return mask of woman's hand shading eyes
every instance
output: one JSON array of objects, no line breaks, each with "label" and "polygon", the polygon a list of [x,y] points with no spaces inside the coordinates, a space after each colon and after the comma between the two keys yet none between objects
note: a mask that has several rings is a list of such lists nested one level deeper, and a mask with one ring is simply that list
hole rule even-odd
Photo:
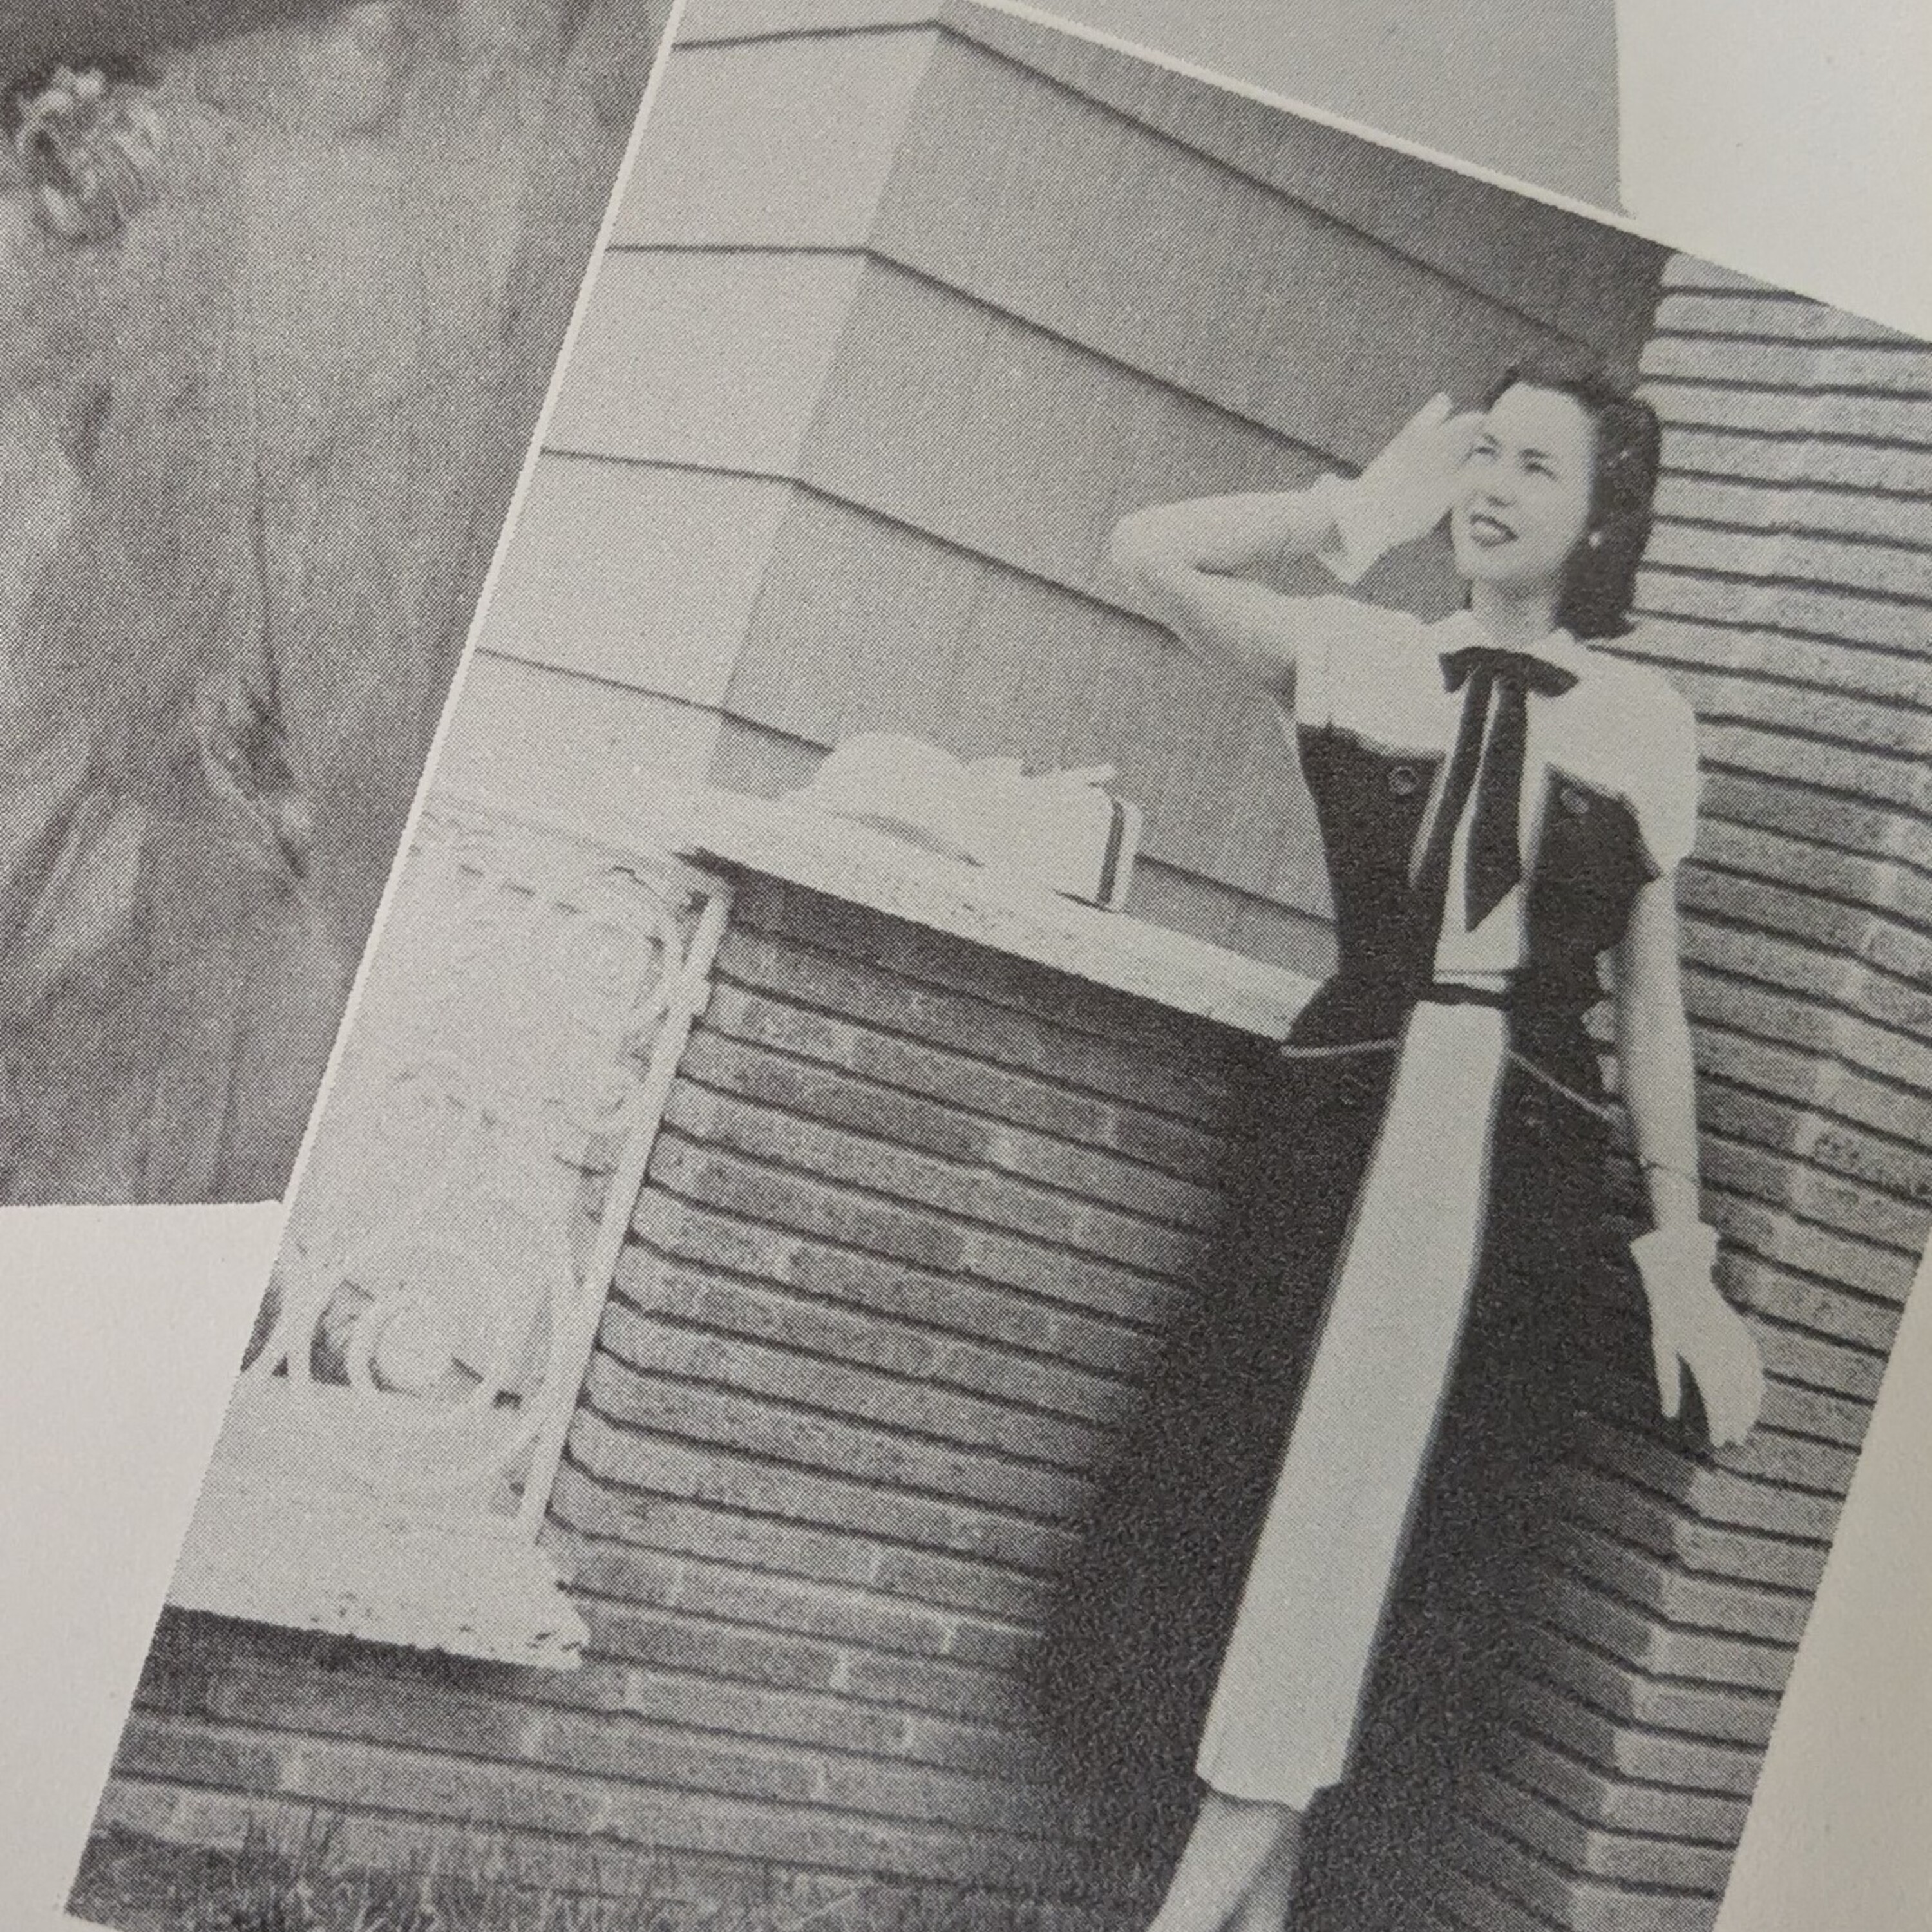
[{"label": "woman's hand shading eyes", "polygon": [[1450,397],[1441,393],[1418,411],[1354,481],[1334,485],[1330,500],[1348,566],[1356,578],[1385,551],[1420,537],[1434,528],[1450,509],[1459,471],[1472,452],[1484,421],[1480,412],[1454,413]]}]

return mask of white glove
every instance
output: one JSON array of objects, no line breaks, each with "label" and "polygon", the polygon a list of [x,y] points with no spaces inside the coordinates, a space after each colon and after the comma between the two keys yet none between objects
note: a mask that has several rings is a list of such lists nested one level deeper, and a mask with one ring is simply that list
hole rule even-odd
[{"label": "white glove", "polygon": [[1639,1270],[1649,1310],[1654,1362],[1664,1413],[1675,1420],[1682,1408],[1682,1371],[1688,1367],[1698,1385],[1713,1444],[1721,1446],[1741,1441],[1756,1421],[1764,1396],[1764,1377],[1757,1343],[1744,1319],[1718,1288],[1713,1276],[1718,1240],[1714,1230],[1700,1222],[1660,1227],[1631,1242],[1630,1252]]},{"label": "white glove", "polygon": [[1484,417],[1480,411],[1454,414],[1450,397],[1439,393],[1416,413],[1353,482],[1330,476],[1318,484],[1334,520],[1340,548],[1320,553],[1322,562],[1342,582],[1354,584],[1388,550],[1424,535],[1436,526],[1449,510],[1457,474],[1470,453]]}]

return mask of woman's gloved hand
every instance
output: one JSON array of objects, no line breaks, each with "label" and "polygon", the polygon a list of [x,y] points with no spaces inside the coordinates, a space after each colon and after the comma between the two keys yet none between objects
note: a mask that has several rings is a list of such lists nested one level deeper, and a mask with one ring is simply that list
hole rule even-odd
[{"label": "woman's gloved hand", "polygon": [[1432,530],[1450,509],[1458,473],[1469,454],[1484,419],[1481,412],[1454,412],[1450,398],[1440,393],[1416,412],[1358,478],[1352,481],[1330,476],[1320,484],[1336,525],[1339,547],[1320,553],[1322,560],[1342,582],[1354,584],[1387,551]]},{"label": "woman's gloved hand", "polygon": [[1698,1222],[1660,1227],[1631,1242],[1630,1252],[1638,1268],[1648,1306],[1654,1360],[1663,1412],[1673,1420],[1681,1411],[1683,1370],[1688,1368],[1700,1390],[1713,1444],[1720,1446],[1739,1442],[1754,1424],[1763,1400],[1765,1382],[1758,1345],[1744,1319],[1717,1287],[1714,1273],[1718,1238],[1714,1230]]}]

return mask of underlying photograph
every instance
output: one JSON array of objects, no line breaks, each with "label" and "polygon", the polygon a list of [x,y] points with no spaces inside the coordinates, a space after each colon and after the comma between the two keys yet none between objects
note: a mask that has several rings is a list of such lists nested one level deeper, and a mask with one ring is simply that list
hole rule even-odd
[{"label": "underlying photograph", "polygon": [[643,94],[668,0],[47,0],[0,9],[0,465],[10,505],[0,568],[0,1203],[264,1201],[284,1192]]},{"label": "underlying photograph", "polygon": [[1022,18],[980,6],[698,0],[684,16],[407,855],[73,1900],[112,1928],[1043,1925],[1199,1932],[1693,1932],[1712,1924],[1932,1214],[1925,803],[1932,350],[1642,238]]}]

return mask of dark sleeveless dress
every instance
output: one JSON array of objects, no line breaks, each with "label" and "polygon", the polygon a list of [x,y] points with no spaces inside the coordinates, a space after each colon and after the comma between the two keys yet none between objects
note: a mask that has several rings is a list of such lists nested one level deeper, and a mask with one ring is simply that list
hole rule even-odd
[{"label": "dark sleeveless dress", "polygon": [[[1295,734],[1332,880],[1339,964],[1246,1094],[1245,1144],[1221,1249],[1117,1448],[1047,1634],[1038,1682],[1048,1723],[1124,1854],[1156,1861],[1179,1848],[1198,1802],[1196,1759],[1246,1588],[1268,1587],[1250,1574],[1372,1163],[1412,1021],[1420,1004],[1465,997],[1418,972],[1414,867],[1457,708],[1440,696],[1439,657],[1474,632],[1466,614],[1437,626],[1334,598],[1336,640],[1323,678],[1304,677]],[[1657,674],[1612,659],[1590,667],[1532,766],[1514,963],[1486,1000],[1502,1008],[1505,1052],[1490,1122],[1442,1120],[1442,1136],[1487,1132],[1472,1274],[1387,1589],[1340,1792],[1324,1791],[1331,1838],[1373,1863],[1372,1843],[1412,1842],[1420,1810],[1472,1762],[1521,1563],[1574,1405],[1575,1322],[1621,1252],[1609,1229],[1610,1112],[1585,1016],[1601,997],[1599,957],[1622,937],[1636,892],[1682,856],[1696,814],[1695,730],[1682,700]],[[1348,1508],[1350,1436],[1320,1444],[1336,1472],[1336,1508]],[[1258,1714],[1292,1742],[1294,1708]],[[1436,694],[1391,705],[1386,694],[1418,683]],[[1388,1423],[1369,1406],[1358,1418],[1362,1432]]]}]

